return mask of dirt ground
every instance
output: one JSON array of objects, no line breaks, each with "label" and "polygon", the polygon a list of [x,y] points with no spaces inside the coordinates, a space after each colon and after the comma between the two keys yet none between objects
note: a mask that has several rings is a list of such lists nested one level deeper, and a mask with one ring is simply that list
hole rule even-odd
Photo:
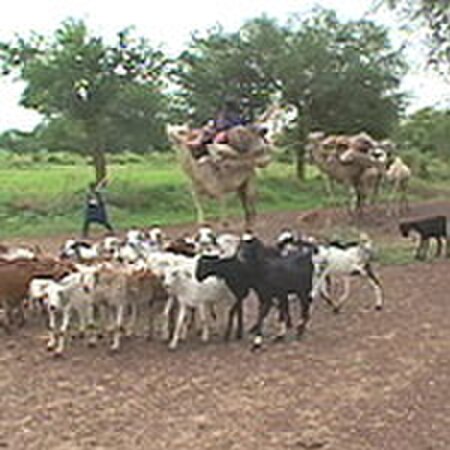
[{"label": "dirt ground", "polygon": [[[282,343],[268,342],[261,352],[250,352],[248,340],[226,344],[217,335],[206,345],[193,336],[175,352],[169,352],[162,341],[148,342],[140,336],[126,340],[119,354],[110,354],[103,344],[89,350],[79,341],[72,342],[64,359],[55,360],[46,352],[44,324],[34,317],[31,323],[10,338],[0,334],[0,449],[73,450],[95,449],[234,450],[322,449],[331,450],[450,450],[450,280],[448,276],[450,261],[438,260],[427,263],[381,268],[380,273],[386,292],[386,307],[381,313],[374,310],[374,297],[370,288],[356,279],[352,284],[352,296],[340,315],[334,315],[322,301],[316,303],[310,328],[301,342],[292,337]],[[256,229],[269,240],[283,226],[291,225],[318,233],[323,226],[348,225],[346,218],[335,210],[317,213],[287,213],[262,216]],[[397,228],[394,220],[383,221],[375,210],[363,224],[372,234],[393,238]],[[410,216],[450,212],[450,202],[434,202],[415,206]],[[63,237],[39,241],[48,250],[56,249]],[[246,311],[248,325],[254,304],[250,299]],[[191,229],[177,227],[173,233]]]}]

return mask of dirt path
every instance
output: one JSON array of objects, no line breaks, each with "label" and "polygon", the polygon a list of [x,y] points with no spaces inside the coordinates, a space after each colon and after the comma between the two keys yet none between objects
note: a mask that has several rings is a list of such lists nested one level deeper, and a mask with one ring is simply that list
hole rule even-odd
[{"label": "dirt path", "polygon": [[194,338],[170,354],[162,342],[149,343],[139,337],[128,341],[120,354],[112,356],[102,347],[91,350],[75,342],[64,360],[52,360],[46,351],[42,325],[34,324],[12,338],[1,337],[0,370],[0,448],[21,449],[256,449],[296,449],[313,448],[359,450],[418,450],[450,448],[450,346],[448,261],[384,269],[382,275],[387,291],[387,307],[382,313],[374,312],[372,293],[365,287],[357,288],[351,301],[340,315],[334,316],[322,303],[316,306],[310,330],[304,340],[267,345],[265,351],[250,353],[248,342],[225,345],[218,336],[211,344],[203,345]]},{"label": "dirt path", "polygon": [[[398,226],[399,220],[436,215],[447,215],[450,219],[450,201],[429,201],[412,205],[410,212],[400,219],[396,217],[386,217],[384,207],[379,206],[373,207],[367,211],[363,219],[359,221],[351,217],[343,209],[325,209],[310,211],[299,211],[281,212],[260,214],[254,229],[261,237],[269,241],[273,239],[282,228],[289,227],[317,236],[335,229],[359,228],[368,231],[372,236],[398,238]],[[54,236],[30,238],[15,238],[1,243],[40,245],[42,249],[56,254],[61,244],[67,239],[79,237],[74,235],[64,234]],[[194,223],[164,227],[164,231],[171,237],[176,237],[186,233],[194,233],[198,225]],[[242,221],[236,220],[227,225],[226,230],[239,233],[244,230]],[[93,239],[102,238],[105,234],[97,231],[92,234]],[[219,230],[225,230],[219,224],[211,223]]]},{"label": "dirt path", "polygon": [[[372,291],[355,280],[352,298],[340,315],[333,315],[322,302],[316,304],[310,329],[302,341],[290,340],[281,344],[268,343],[262,352],[251,353],[247,341],[224,344],[218,336],[205,346],[194,337],[171,354],[163,342],[148,342],[141,338],[133,338],[125,342],[120,354],[110,355],[103,344],[95,349],[87,349],[79,342],[73,342],[63,360],[53,360],[45,349],[45,328],[37,318],[13,337],[0,336],[0,449],[26,450],[125,450],[265,450],[292,449],[365,450],[448,450],[450,446],[450,285],[448,260],[430,263],[383,268],[380,273],[386,289],[387,304],[383,312],[374,312]],[[298,219],[297,213],[275,215],[260,225],[266,237],[272,237],[279,226]],[[445,208],[450,204],[418,207],[414,213],[418,215]],[[247,304],[246,317],[252,314],[252,301]]]}]

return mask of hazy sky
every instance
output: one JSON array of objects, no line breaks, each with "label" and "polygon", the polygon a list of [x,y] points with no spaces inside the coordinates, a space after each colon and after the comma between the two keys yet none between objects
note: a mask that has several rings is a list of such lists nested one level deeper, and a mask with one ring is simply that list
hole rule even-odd
[{"label": "hazy sky", "polygon": [[[319,1],[303,0],[228,0],[223,2],[199,0],[168,0],[148,1],[130,0],[123,2],[108,0],[14,0],[4,8],[0,17],[0,40],[11,40],[15,34],[26,35],[32,30],[49,36],[66,19],[71,17],[84,19],[91,30],[105,37],[114,36],[116,32],[128,26],[135,26],[137,35],[145,36],[154,45],[162,44],[167,51],[175,54],[188,42],[191,32],[195,30],[204,30],[219,22],[228,31],[236,30],[245,20],[259,16],[264,13],[283,22],[290,13],[300,13],[308,11],[315,5],[335,9],[342,20],[357,19],[365,16],[392,27],[394,39],[398,42],[408,39],[408,50],[414,65],[411,73],[405,81],[403,87],[413,95],[413,108],[438,104],[450,104],[450,83],[446,83],[433,74],[425,70],[425,57],[417,35],[408,35],[398,29],[397,22],[391,13],[379,11],[375,14],[370,10],[374,0],[323,0]],[[9,80],[0,77],[0,132],[8,128],[31,129],[38,121],[37,114],[19,107],[17,102],[24,86],[20,83],[13,83]]]}]

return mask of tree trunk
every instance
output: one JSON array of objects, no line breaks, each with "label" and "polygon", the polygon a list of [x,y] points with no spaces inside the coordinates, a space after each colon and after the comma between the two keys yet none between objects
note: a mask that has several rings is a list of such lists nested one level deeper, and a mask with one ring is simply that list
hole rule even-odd
[{"label": "tree trunk", "polygon": [[307,137],[310,127],[310,118],[307,112],[307,108],[303,107],[299,104],[294,103],[296,107],[298,112],[295,133],[295,142],[294,146],[295,160],[295,169],[296,175],[299,180],[304,181],[305,179],[305,149]]},{"label": "tree trunk", "polygon": [[303,142],[298,142],[295,146],[295,169],[296,175],[299,180],[304,181],[305,179],[305,155]]},{"label": "tree trunk", "polygon": [[102,180],[107,177],[107,171],[106,160],[104,152],[102,149],[94,149],[93,152],[93,160],[95,169],[95,173],[96,183],[98,183]]}]

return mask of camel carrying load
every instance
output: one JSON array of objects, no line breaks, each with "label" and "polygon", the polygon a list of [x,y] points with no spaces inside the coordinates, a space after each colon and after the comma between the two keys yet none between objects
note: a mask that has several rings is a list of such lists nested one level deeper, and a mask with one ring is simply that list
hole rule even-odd
[{"label": "camel carrying load", "polygon": [[192,196],[197,212],[197,219],[199,223],[204,222],[204,214],[200,199],[205,196],[215,199],[219,202],[221,219],[225,216],[225,202],[227,194],[236,193],[242,205],[245,216],[245,223],[247,227],[251,226],[256,216],[256,210],[255,206],[256,198],[255,184],[256,180],[256,169],[266,167],[270,164],[273,145],[271,141],[275,126],[279,128],[282,108],[273,106],[257,120],[253,124],[235,126],[226,131],[226,139],[215,140],[200,147],[191,145],[199,138],[200,133],[204,133],[205,129],[193,129],[186,125],[168,125],[167,130],[169,140],[178,150],[181,166],[190,179]]},{"label": "camel carrying load", "polygon": [[[410,169],[402,162],[400,157],[395,155],[395,145],[388,140],[378,142],[366,133],[360,133],[354,136],[336,135],[325,136],[323,132],[313,132],[308,137],[307,151],[313,163],[327,176],[327,185],[330,195],[334,195],[333,188],[334,183],[343,184],[351,189],[355,203],[349,207],[360,214],[366,202],[374,203],[380,189],[383,179],[391,185],[391,199],[394,203],[394,196],[400,196],[400,205],[407,205],[406,193],[409,179],[411,175]],[[401,169],[397,168],[401,165]]]}]

